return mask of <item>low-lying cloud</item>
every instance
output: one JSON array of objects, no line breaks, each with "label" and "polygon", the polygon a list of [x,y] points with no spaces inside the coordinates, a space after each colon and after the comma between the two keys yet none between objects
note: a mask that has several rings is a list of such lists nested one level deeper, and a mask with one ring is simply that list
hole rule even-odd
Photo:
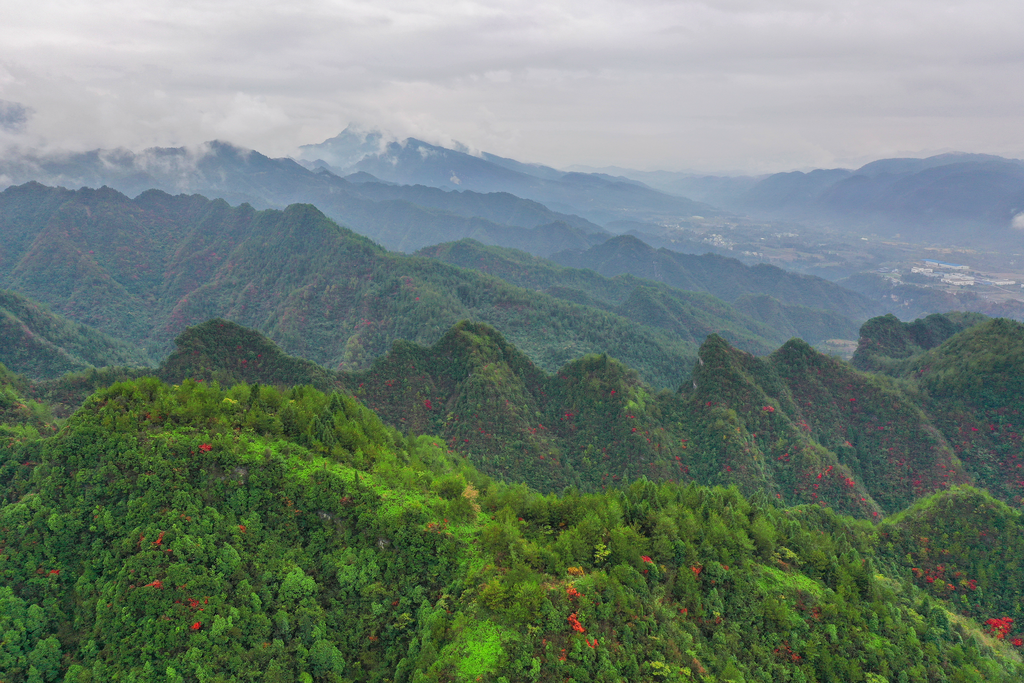
[{"label": "low-lying cloud", "polygon": [[0,130],[16,133],[22,131],[30,116],[30,110],[24,106],[16,102],[11,102],[4,100],[0,100]]}]

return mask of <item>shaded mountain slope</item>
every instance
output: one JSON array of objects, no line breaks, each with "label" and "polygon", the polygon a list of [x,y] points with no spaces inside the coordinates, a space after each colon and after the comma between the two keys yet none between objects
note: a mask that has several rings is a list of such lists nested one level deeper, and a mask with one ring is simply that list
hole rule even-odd
[{"label": "shaded mountain slope", "polygon": [[334,373],[315,363],[285,354],[277,345],[256,331],[222,319],[213,319],[188,328],[175,339],[175,349],[160,365],[157,376],[168,383],[179,383],[187,379],[198,381],[215,381],[225,387],[240,383],[266,384],[285,387],[303,385],[311,385],[321,390],[331,390],[336,383]]},{"label": "shaded mountain slope", "polygon": [[138,350],[123,342],[78,323],[73,323],[12,291],[0,290],[0,361],[14,371],[35,379],[55,378],[66,373],[108,365],[140,366],[146,364],[148,359]]},{"label": "shaded mountain slope", "polygon": [[643,476],[737,485],[746,492],[769,491],[788,503],[814,502],[867,518],[897,511],[923,494],[969,480],[952,450],[919,407],[890,380],[863,374],[794,340],[764,360],[733,349],[713,335],[702,346],[689,391],[682,395],[652,392],[629,368],[605,356],[590,356],[571,362],[549,377],[539,372],[490,329],[462,324],[431,349],[401,344],[367,371],[343,379],[347,386],[394,425],[441,434],[453,449],[467,453],[476,466],[507,479],[522,479],[545,491],[573,483],[589,491]]},{"label": "shaded mountain slope", "polygon": [[744,295],[768,295],[785,304],[830,311],[856,320],[864,319],[878,313],[879,306],[861,295],[818,277],[793,273],[765,264],[748,266],[735,259],[712,254],[684,254],[664,249],[654,249],[633,236],[619,236],[581,253],[563,253],[552,256],[552,260],[565,266],[590,269],[609,277],[627,273],[647,279],[655,280],[680,289],[707,292],[727,302],[735,301]]},{"label": "shaded mountain slope", "polygon": [[[391,249],[411,251],[429,244],[470,236],[489,243],[538,249],[540,254],[566,248],[584,248],[604,238],[598,226],[580,217],[553,211],[540,204],[504,193],[449,192],[427,187],[398,187],[379,182],[350,182],[330,172],[310,170],[290,159],[277,159],[215,141],[200,150],[157,148],[136,154],[125,150],[69,154],[38,158],[9,157],[0,163],[0,172],[11,182],[35,181],[74,188],[110,186],[133,197],[154,188],[174,194],[197,194],[224,199],[232,204],[249,203],[258,208],[283,208],[294,203],[314,203],[328,215]],[[563,239],[552,241],[548,233],[565,231]]]},{"label": "shaded mountain slope", "polygon": [[751,486],[766,479],[784,500],[822,501],[855,514],[875,516],[896,511],[923,494],[969,480],[954,454],[926,414],[890,380],[857,372],[844,363],[819,353],[800,340],[792,340],[763,361],[731,349],[713,336],[702,347],[688,400],[695,409],[702,405],[717,428],[697,435],[705,449],[714,452],[712,444],[717,437],[732,443],[727,462]]},{"label": "shaded mountain slope", "polygon": [[[676,277],[668,278],[655,262],[654,268],[631,268],[626,262],[638,253],[655,258],[664,253],[670,260],[684,255],[652,249],[632,236],[614,238],[605,243],[633,251],[621,259],[608,254],[609,273],[600,273],[594,268],[556,265],[568,259],[565,253],[554,256],[555,264],[511,249],[489,247],[467,240],[424,249],[417,253],[494,275],[515,285],[538,290],[575,302],[601,306],[642,323],[657,326],[701,341],[708,333],[717,332],[749,351],[762,352],[769,350],[748,340],[751,334],[766,338],[773,349],[794,335],[816,342],[828,338],[856,338],[856,325],[848,318],[851,308],[865,303],[859,296],[816,278],[808,278],[772,268],[766,271],[712,255],[691,257],[696,269],[676,268]],[[815,307],[777,302],[764,292],[774,292],[791,300],[816,303]],[[733,306],[726,305],[723,295],[733,297]],[[819,290],[826,292],[820,300],[813,297]],[[779,281],[793,279],[794,283],[780,286]],[[829,305],[844,312],[821,310]]]},{"label": "shaded mountain slope", "polygon": [[951,337],[939,346],[908,359],[903,377],[921,391],[921,401],[976,481],[983,482],[988,490],[1001,499],[1019,506],[1024,502],[1024,452],[1021,447],[1021,422],[1024,411],[1024,324],[1006,319],[993,319],[969,328]]},{"label": "shaded mountain slope", "polygon": [[788,338],[796,337],[813,342],[831,339],[853,339],[857,337],[857,327],[853,320],[845,315],[832,311],[825,311],[800,305],[788,305],[768,295],[745,294],[731,303],[735,309],[775,330],[777,335]]},{"label": "shaded mountain slope", "polygon": [[[694,356],[695,345],[665,331],[635,323],[612,312],[585,307],[511,286],[495,278],[426,259],[391,254],[329,220],[312,206],[295,204],[284,211],[258,211],[247,205],[232,208],[224,201],[149,191],[132,200],[111,189],[70,191],[29,184],[0,193],[0,234],[9,238],[0,268],[0,283],[47,304],[56,312],[147,350],[149,358],[159,358],[170,349],[170,340],[187,326],[220,316],[264,332],[289,352],[332,368],[363,368],[400,338],[431,344],[460,319],[475,318],[496,326],[540,366],[552,370],[587,352],[609,352],[629,363],[657,386],[677,386]],[[713,329],[729,328],[706,318],[701,322]],[[754,337],[750,343],[761,349],[764,343]],[[689,336],[698,340],[703,330]]]}]

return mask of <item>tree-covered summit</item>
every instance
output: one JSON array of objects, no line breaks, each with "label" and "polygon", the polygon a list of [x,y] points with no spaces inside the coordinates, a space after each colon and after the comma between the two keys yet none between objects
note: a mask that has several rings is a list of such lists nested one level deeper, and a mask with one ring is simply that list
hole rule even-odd
[{"label": "tree-covered summit", "polygon": [[[522,486],[500,484],[448,454],[442,441],[425,435],[411,439],[389,428],[352,398],[300,386],[283,391],[269,386],[185,381],[174,387],[146,377],[98,391],[53,437],[0,446],[0,527],[5,532],[0,547],[0,668],[10,681],[208,681],[638,681],[1015,681],[1022,675],[1013,621],[1002,640],[988,634],[1013,616],[988,601],[972,620],[952,601],[911,585],[912,568],[878,549],[877,529],[814,505],[783,510],[761,494],[748,499],[732,489],[640,481],[600,494],[539,495]],[[1019,519],[1010,515],[993,536],[1020,535]],[[912,515],[908,533],[931,533],[926,522]],[[885,531],[903,531],[899,517]]]}]

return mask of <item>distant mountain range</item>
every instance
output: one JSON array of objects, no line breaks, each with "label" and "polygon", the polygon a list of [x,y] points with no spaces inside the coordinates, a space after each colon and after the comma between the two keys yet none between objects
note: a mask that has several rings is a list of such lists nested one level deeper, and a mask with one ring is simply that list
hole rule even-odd
[{"label": "distant mountain range", "polygon": [[222,142],[212,142],[197,149],[155,148],[136,153],[125,150],[97,150],[80,154],[10,155],[0,161],[0,182],[17,185],[30,180],[72,188],[110,186],[131,196],[155,188],[171,193],[196,193],[262,208],[282,208],[292,203],[313,203],[331,217],[391,249],[410,252],[427,245],[468,237],[499,246],[514,246],[543,256],[565,248],[584,249],[603,240],[603,233],[629,232],[629,225],[680,225],[695,217],[722,217],[739,214],[759,220],[788,220],[826,226],[851,233],[966,246],[1002,244],[1018,239],[1024,222],[1024,162],[989,155],[952,153],[920,159],[882,159],[855,169],[828,169],[733,177],[610,168],[597,172],[569,172],[463,148],[447,148],[415,139],[390,140],[378,132],[346,131],[324,142],[299,148],[296,158],[272,158]]},{"label": "distant mountain range", "polygon": [[657,189],[715,205],[723,209],[765,219],[782,219],[824,224],[856,233],[879,235],[926,242],[945,242],[964,246],[1004,244],[1009,240],[1019,243],[1024,221],[1024,161],[983,154],[949,153],[921,159],[903,158],[876,160],[857,169],[823,169],[772,174],[765,177],[721,177],[679,173],[614,170],[622,176],[641,181]]},{"label": "distant mountain range", "polygon": [[468,190],[485,193],[506,192],[539,202],[557,211],[576,214],[603,225],[615,220],[676,221],[696,215],[717,215],[721,212],[708,205],[658,191],[634,180],[589,173],[563,172],[546,166],[527,164],[490,154],[472,155],[465,150],[445,148],[412,138],[386,143],[374,134],[360,134],[346,130],[338,136],[318,145],[306,145],[300,151],[303,159],[315,166],[327,167],[339,174],[363,172],[386,181],[407,185],[424,185],[452,190]]},{"label": "distant mountain range", "polygon": [[70,188],[108,186],[133,197],[149,189],[222,198],[233,204],[248,203],[257,208],[282,208],[294,203],[312,203],[334,219],[390,249],[409,252],[431,244],[469,237],[491,244],[520,247],[542,256],[567,248],[586,248],[609,236],[600,224],[620,220],[681,220],[697,213],[714,215],[717,210],[634,183],[585,174],[560,174],[559,179],[541,178],[508,168],[512,160],[503,163],[414,141],[388,146],[386,156],[367,157],[348,169],[339,169],[324,162],[301,164],[289,158],[276,159],[222,142],[212,142],[199,149],[156,148],[137,153],[121,150],[39,156],[14,154],[0,160],[0,180],[13,185],[31,181]]}]

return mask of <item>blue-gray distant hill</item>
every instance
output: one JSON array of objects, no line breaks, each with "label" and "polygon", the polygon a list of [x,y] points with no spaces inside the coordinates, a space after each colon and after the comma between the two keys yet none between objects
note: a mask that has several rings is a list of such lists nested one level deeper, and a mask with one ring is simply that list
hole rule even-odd
[{"label": "blue-gray distant hill", "polygon": [[[757,218],[794,220],[825,225],[861,234],[898,235],[906,240],[951,243],[963,246],[1002,246],[1011,241],[1019,242],[1024,212],[1024,161],[983,154],[950,153],[921,158],[880,159],[856,169],[823,169],[778,173],[765,177],[722,177],[615,170],[666,192],[679,194]],[[1019,228],[1012,228],[1016,217]]]},{"label": "blue-gray distant hill", "polygon": [[[424,185],[452,190],[459,189],[485,193],[508,192],[520,197],[537,201],[554,210],[580,216],[602,225],[612,221],[627,219],[655,222],[662,220],[678,221],[695,215],[712,216],[722,212],[709,205],[656,190],[638,181],[597,173],[562,172],[549,167],[524,163],[490,154],[474,155],[465,150],[445,148],[412,138],[373,146],[369,151],[359,135],[347,131],[319,145],[307,145],[302,148],[303,159],[334,159],[334,170],[346,173],[365,172],[383,180],[404,185]],[[350,160],[361,154],[362,158],[354,163]]]},{"label": "blue-gray distant hill", "polygon": [[[735,259],[715,254],[685,254],[665,249],[655,249],[634,236],[622,234],[584,251],[567,251],[552,255],[551,260],[564,266],[589,269],[609,277],[627,274],[664,283],[678,289],[705,292],[725,301],[736,302],[746,297],[769,296],[784,305],[829,311],[847,318],[861,321],[880,313],[882,306],[866,297],[822,278],[794,273],[766,264],[746,265]],[[752,314],[766,311],[764,307],[752,306],[749,300],[745,304]],[[798,335],[808,340],[814,337]]]},{"label": "blue-gray distant hill", "polygon": [[238,204],[247,203],[256,208],[283,208],[294,203],[312,203],[338,222],[392,250],[411,252],[428,245],[468,237],[485,243],[526,249],[541,256],[569,248],[586,248],[608,237],[602,227],[577,215],[552,210],[542,204],[504,192],[482,192],[421,186],[397,186],[361,172],[348,180],[323,167],[307,168],[288,158],[276,159],[225,143],[213,142],[196,151],[183,148],[156,148],[137,153],[120,150],[46,156],[12,156],[0,161],[0,175],[13,185],[33,181],[52,186],[101,188],[106,185],[132,197],[154,188],[173,194],[200,194]]}]

